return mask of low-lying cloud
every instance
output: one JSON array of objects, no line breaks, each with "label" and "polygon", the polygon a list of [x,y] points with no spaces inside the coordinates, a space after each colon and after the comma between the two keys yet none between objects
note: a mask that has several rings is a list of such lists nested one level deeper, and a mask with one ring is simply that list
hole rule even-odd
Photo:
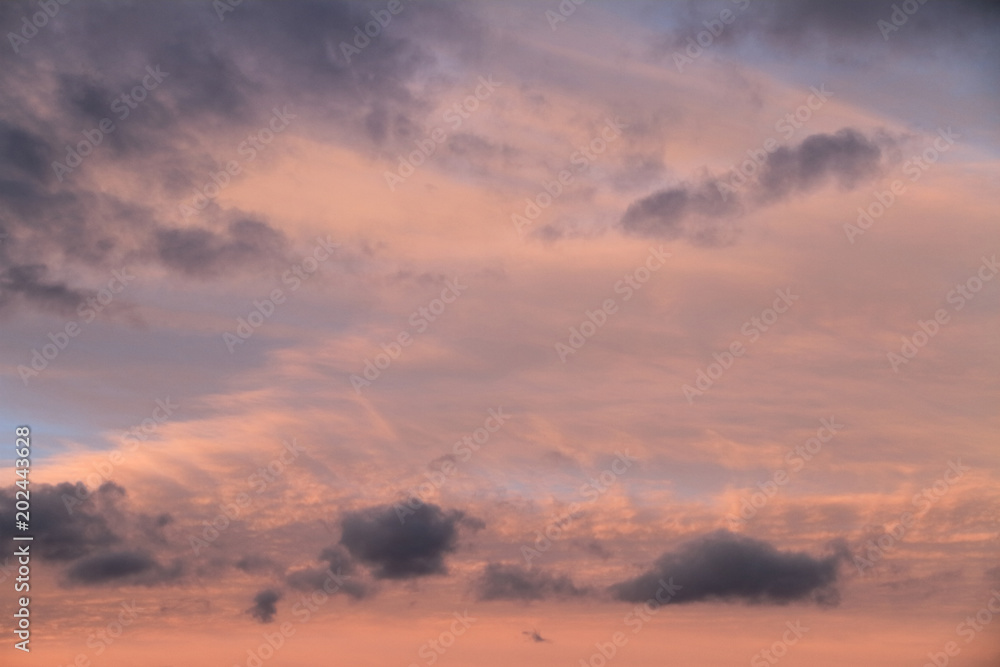
[{"label": "low-lying cloud", "polygon": [[643,574],[612,586],[611,593],[617,599],[629,602],[639,602],[651,599],[662,586],[661,581],[673,582],[679,588],[670,601],[675,604],[710,600],[781,604],[797,601],[812,601],[822,604],[835,604],[840,600],[836,588],[839,561],[844,557],[839,552],[819,559],[803,552],[780,551],[766,542],[721,530],[683,544],[675,551],[665,553]]}]

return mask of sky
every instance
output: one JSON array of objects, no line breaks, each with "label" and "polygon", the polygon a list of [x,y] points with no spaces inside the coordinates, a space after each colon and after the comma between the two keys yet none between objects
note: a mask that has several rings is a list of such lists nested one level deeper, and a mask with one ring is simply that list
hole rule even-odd
[{"label": "sky", "polygon": [[1000,385],[997,197],[1000,186],[1000,4],[982,1],[613,2],[609,1],[135,2],[41,0],[0,3],[0,421],[6,444],[0,452],[0,579],[4,665],[298,666],[590,665],[994,667],[1000,658]]}]

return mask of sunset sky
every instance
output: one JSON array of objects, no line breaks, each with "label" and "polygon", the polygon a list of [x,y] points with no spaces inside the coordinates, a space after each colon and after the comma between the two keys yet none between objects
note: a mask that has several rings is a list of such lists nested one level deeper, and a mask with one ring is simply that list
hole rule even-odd
[{"label": "sunset sky", "polygon": [[[1000,262],[1000,4],[986,1],[907,0],[638,2],[587,1],[141,2],[46,0],[0,3],[0,424],[7,442],[0,456],[0,610],[5,620],[0,665],[191,666],[622,666],[995,667],[1000,661]],[[15,529],[15,429],[31,428],[30,529]],[[30,592],[16,592],[15,535],[31,534]],[[13,614],[30,594],[30,654],[15,648]]]}]

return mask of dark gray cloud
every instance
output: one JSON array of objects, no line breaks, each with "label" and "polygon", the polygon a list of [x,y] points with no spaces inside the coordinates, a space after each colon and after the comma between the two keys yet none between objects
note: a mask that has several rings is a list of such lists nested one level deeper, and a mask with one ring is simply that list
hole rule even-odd
[{"label": "dark gray cloud", "polygon": [[67,581],[72,584],[90,585],[113,584],[141,585],[150,586],[169,582],[174,580],[181,575],[181,567],[178,562],[170,567],[164,567],[151,555],[143,551],[115,551],[87,556],[72,563],[66,572]]},{"label": "dark gray cloud", "polygon": [[612,596],[622,601],[640,602],[655,598],[657,592],[663,590],[664,582],[680,587],[672,594],[671,603],[683,603],[710,600],[732,601],[740,600],[752,603],[788,603],[794,601],[813,601],[823,604],[834,604],[839,600],[836,588],[839,562],[845,557],[841,551],[819,559],[806,553],[780,551],[766,542],[721,530],[683,544],[676,551],[663,554],[647,572],[611,587]]},{"label": "dark gray cloud", "polygon": [[20,226],[18,222],[37,214],[38,188],[43,186],[53,177],[50,166],[51,150],[43,138],[30,130],[0,119],[0,312],[18,302],[33,303],[45,309],[67,313],[89,295],[89,291],[73,289],[66,282],[50,278],[47,266],[41,259],[25,261],[22,252],[11,252],[18,240],[13,231]]},{"label": "dark gray cloud", "polygon": [[881,134],[870,139],[853,128],[844,128],[834,133],[810,135],[797,145],[779,147],[769,153],[760,149],[761,160],[730,174],[706,177],[694,184],[682,183],[646,196],[629,205],[620,221],[623,231],[634,235],[672,239],[682,238],[699,245],[721,245],[734,239],[735,217],[742,212],[832,183],[846,189],[854,188],[880,174],[891,157],[898,141]]},{"label": "dark gray cloud", "polygon": [[529,601],[553,598],[575,597],[585,595],[589,591],[577,587],[567,575],[553,574],[542,570],[526,568],[516,564],[489,563],[475,582],[474,587],[479,600],[508,600]]},{"label": "dark gray cloud", "polygon": [[726,240],[725,227],[717,221],[726,216],[734,215],[740,210],[735,197],[725,198],[713,180],[696,185],[681,184],[652,194],[630,204],[619,223],[626,232],[637,235],[672,239],[684,238],[701,245],[718,245]]},{"label": "dark gray cloud", "polygon": [[777,199],[793,193],[808,190],[833,178],[844,189],[856,187],[859,183],[880,173],[883,150],[876,140],[870,140],[854,129],[844,128],[833,134],[817,134],[807,137],[796,147],[781,147],[768,156],[757,179],[760,195],[766,199]]},{"label": "dark gray cloud", "polygon": [[372,568],[372,575],[380,579],[402,579],[446,573],[445,557],[456,549],[459,525],[465,513],[455,510],[446,512],[434,504],[422,504],[404,516],[399,515],[393,506],[377,506],[346,514],[342,520],[342,536],[340,542],[355,559]]},{"label": "dark gray cloud", "polygon": [[[95,490],[89,490],[84,484],[64,482],[56,485],[37,483],[31,485],[30,527],[33,538],[31,553],[42,560],[65,564],[63,585],[94,585],[117,584],[152,586],[172,582],[184,573],[181,561],[175,560],[164,566],[150,550],[169,547],[164,532],[173,522],[172,515],[165,513],[150,515],[133,512],[128,505],[126,489],[108,480]],[[8,541],[14,533],[15,487],[0,490],[0,540]]]},{"label": "dark gray cloud", "polygon": [[[31,534],[36,538],[31,552],[41,559],[56,561],[70,561],[87,556],[101,549],[116,546],[122,539],[113,529],[122,513],[119,502],[126,494],[123,488],[108,481],[92,493],[82,484],[64,482],[56,485],[37,483],[31,484]],[[8,489],[0,489],[0,539],[7,542],[14,533],[15,517],[15,486]]]},{"label": "dark gray cloud", "polygon": [[277,612],[277,602],[281,599],[282,595],[279,591],[271,589],[265,589],[260,591],[255,595],[252,607],[247,610],[250,615],[263,623],[268,623],[272,621]]}]

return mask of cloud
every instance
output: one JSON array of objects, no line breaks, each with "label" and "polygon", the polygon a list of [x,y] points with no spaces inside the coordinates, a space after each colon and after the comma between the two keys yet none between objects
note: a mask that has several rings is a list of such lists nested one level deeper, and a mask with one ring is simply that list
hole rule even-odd
[{"label": "cloud", "polygon": [[234,566],[241,571],[250,573],[261,572],[267,572],[276,569],[276,564],[269,558],[255,554],[251,554],[242,557],[234,563]]},{"label": "cloud", "polygon": [[767,157],[758,177],[759,194],[766,199],[776,199],[817,187],[830,179],[836,180],[842,188],[849,189],[879,173],[883,151],[876,141],[870,140],[854,129],[844,128],[833,134],[816,134],[808,137],[795,147],[781,147]]},{"label": "cloud", "polygon": [[[0,235],[0,310],[20,305],[67,314],[102,283],[76,284],[95,270],[110,271],[128,264],[155,264],[175,275],[203,280],[274,267],[272,259],[291,264],[285,237],[274,223],[238,212],[217,199],[191,219],[180,220],[180,209],[232,158],[249,135],[264,127],[271,108],[290,105],[299,119],[290,131],[304,137],[319,123],[336,130],[323,137],[374,157],[406,148],[426,132],[421,120],[438,104],[438,86],[410,85],[452,58],[471,65],[482,57],[487,30],[476,12],[446,4],[430,5],[393,16],[393,28],[378,35],[367,49],[348,58],[340,45],[354,43],[356,29],[372,20],[369,7],[349,2],[247,2],[219,22],[212,7],[192,4],[91,4],[80,7],[73,22],[61,24],[57,40],[52,31],[43,31],[19,54],[13,49],[0,50],[0,89],[31,89],[33,93],[0,101]],[[53,163],[67,163],[68,147],[82,146],[83,162],[57,178]],[[33,12],[26,3],[4,3],[11,26]],[[145,86],[141,101],[122,102],[123,93]],[[140,189],[123,185],[122,174],[142,175]],[[107,135],[96,129],[103,120],[114,127]]]},{"label": "cloud", "polygon": [[81,584],[101,584],[127,578],[136,579],[138,575],[147,574],[158,568],[156,561],[148,554],[135,551],[119,551],[110,553],[98,554],[82,558],[71,565],[65,573],[70,582]]},{"label": "cloud", "polygon": [[[0,51],[0,87],[20,89],[30,82],[36,95],[0,102],[0,234],[0,310],[19,304],[65,314],[93,292],[98,284],[76,284],[77,276],[94,274],[80,269],[119,270],[124,264],[154,262],[180,276],[207,279],[245,269],[257,271],[273,258],[285,259],[285,236],[270,223],[212,205],[194,220],[179,221],[178,209],[231,157],[250,131],[258,130],[272,107],[293,101],[335,117],[347,136],[363,137],[361,115],[376,104],[388,109],[389,134],[401,128],[406,109],[420,106],[407,89],[406,78],[435,63],[426,50],[401,36],[381,35],[378,46],[350,65],[339,61],[338,43],[352,40],[354,27],[372,19],[365,8],[347,3],[295,3],[245,5],[221,27],[211,8],[188,5],[89,5],[60,30],[58,45],[44,32],[27,47],[33,57]],[[79,166],[57,180],[52,163],[66,163],[67,148],[85,142],[85,132],[101,138]],[[147,78],[147,66],[165,74],[137,106],[112,103]],[[107,187],[112,171],[142,173],[142,192]],[[458,20],[444,11],[434,13],[441,26]],[[105,118],[115,128],[104,136],[94,128]],[[397,141],[411,140],[413,132],[405,129]],[[194,152],[180,149],[193,144],[204,147]],[[27,9],[26,5],[11,17],[16,21]],[[357,89],[364,91],[360,109]]]},{"label": "cloud", "polygon": [[371,588],[358,578],[350,576],[357,570],[349,555],[339,546],[325,548],[319,555],[319,560],[327,563],[327,567],[322,569],[309,567],[295,570],[287,574],[285,581],[287,585],[296,590],[307,592],[321,590],[331,593],[341,592],[355,599],[363,599],[372,593]]},{"label": "cloud", "polygon": [[610,590],[613,596],[621,601],[640,602],[653,598],[662,587],[661,580],[671,582],[679,587],[671,599],[672,604],[710,600],[742,600],[753,603],[785,603],[801,600],[810,600],[825,604],[835,604],[839,599],[835,586],[842,552],[818,559],[803,552],[782,552],[765,542],[721,530],[681,545],[677,551],[664,553],[648,571],[632,579],[613,585]]},{"label": "cloud", "polygon": [[765,152],[759,167],[744,171],[755,175],[748,179],[741,172],[718,176],[709,176],[694,184],[682,183],[646,196],[629,205],[620,221],[621,228],[628,234],[673,239],[682,238],[699,245],[722,245],[732,240],[734,231],[733,218],[742,211],[774,203],[782,199],[817,188],[831,181],[846,189],[851,189],[882,172],[883,162],[896,141],[882,134],[870,139],[853,128],[843,128],[835,133],[811,135],[795,146],[778,148],[772,153]]},{"label": "cloud", "polygon": [[[724,45],[747,41],[763,41],[787,51],[825,55],[827,49],[837,52],[856,51],[859,45],[876,50],[900,49],[914,51],[951,47],[950,51],[970,49],[970,42],[982,43],[995,53],[995,45],[987,43],[1000,26],[1000,5],[989,0],[957,0],[947,3],[922,2],[917,11],[906,14],[905,29],[913,34],[913,40],[894,40],[890,45],[880,30],[879,21],[890,23],[895,6],[903,4],[894,0],[844,0],[834,3],[824,0],[801,0],[791,4],[753,3],[744,13],[731,6],[738,17],[717,36],[717,43]],[[712,3],[689,1],[675,5],[675,27],[658,41],[658,48],[667,51],[682,49],[690,36],[705,29],[704,21],[718,20],[720,7]]]},{"label": "cloud", "polygon": [[[82,483],[64,482],[56,485],[37,483],[31,484],[31,530],[35,540],[31,552],[46,560],[66,562],[87,556],[97,551],[121,542],[121,538],[112,528],[121,512],[118,503],[125,494],[124,488],[107,481],[94,492],[89,492]],[[14,511],[16,486],[9,489],[0,489],[0,538],[7,542],[13,534],[15,522]]]},{"label": "cloud", "polygon": [[655,193],[630,204],[621,220],[621,226],[627,232],[635,235],[668,238],[672,239],[682,237],[701,245],[720,245],[723,241],[722,226],[711,221],[736,213],[739,209],[735,198],[726,199],[713,179],[697,185],[681,184]]},{"label": "cloud", "polygon": [[319,560],[326,562],[331,570],[336,571],[341,571],[347,574],[352,574],[355,570],[354,564],[349,555],[340,546],[332,546],[322,550],[319,556]]},{"label": "cloud", "polygon": [[475,583],[476,592],[480,600],[513,600],[528,601],[559,597],[572,597],[585,595],[588,591],[576,587],[568,576],[552,574],[544,571],[525,568],[515,564],[489,563]]},{"label": "cloud", "polygon": [[93,293],[88,290],[81,290],[69,287],[66,282],[47,279],[47,267],[42,264],[12,264],[5,266],[6,258],[0,252],[0,311],[19,300],[31,303],[45,309],[63,313],[70,312]]},{"label": "cloud", "polygon": [[272,621],[277,611],[277,603],[282,597],[281,592],[271,589],[265,589],[260,591],[255,595],[253,606],[247,610],[250,615],[264,623],[268,623]]},{"label": "cloud", "polygon": [[445,556],[455,550],[459,524],[465,516],[461,511],[444,511],[434,504],[422,504],[415,510],[405,509],[405,515],[398,515],[394,506],[378,506],[346,514],[342,520],[342,536],[340,542],[353,557],[372,568],[373,576],[380,579],[404,579],[446,573]]},{"label": "cloud", "polygon": [[278,258],[284,245],[284,235],[261,221],[243,219],[231,222],[225,234],[219,234],[208,229],[198,228],[181,229],[177,228],[161,229],[155,234],[155,245],[157,256],[164,265],[190,276],[209,277],[270,257]]},{"label": "cloud", "polygon": [[538,631],[534,629],[530,631],[522,631],[522,634],[527,636],[529,640],[538,643],[550,642],[551,640],[542,636]]},{"label": "cloud", "polygon": [[8,179],[27,178],[41,183],[46,181],[53,175],[50,168],[51,154],[48,144],[40,136],[29,130],[7,122],[0,120],[0,180],[7,181]]},{"label": "cloud", "polygon": [[[31,515],[32,553],[42,560],[65,564],[63,585],[92,585],[121,584],[151,586],[172,582],[180,578],[183,572],[182,562],[178,559],[164,566],[149,549],[169,547],[163,533],[173,522],[172,515],[165,513],[150,515],[135,512],[128,507],[126,489],[108,480],[91,492],[83,483],[31,484]],[[14,497],[16,488],[0,490],[0,540],[8,541],[14,532]]]}]

